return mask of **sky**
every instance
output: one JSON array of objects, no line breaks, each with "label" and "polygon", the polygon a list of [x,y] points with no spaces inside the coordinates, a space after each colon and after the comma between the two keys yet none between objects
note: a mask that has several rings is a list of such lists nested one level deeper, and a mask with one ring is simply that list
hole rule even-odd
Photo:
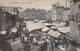
[{"label": "sky", "polygon": [[[13,6],[17,7],[21,7],[25,9],[28,8],[33,8],[40,9],[38,8],[42,9],[49,10],[51,9],[53,4],[57,3],[57,1],[59,1],[61,3],[59,4],[65,6],[65,0],[4,0],[0,0],[0,6],[10,6],[15,7]],[[67,2],[68,7],[69,6],[69,2]]]}]

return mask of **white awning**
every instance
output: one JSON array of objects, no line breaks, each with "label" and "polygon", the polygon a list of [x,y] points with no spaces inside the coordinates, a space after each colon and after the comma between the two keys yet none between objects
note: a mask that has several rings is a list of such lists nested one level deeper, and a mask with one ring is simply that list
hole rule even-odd
[{"label": "white awning", "polygon": [[59,23],[61,24],[57,23],[52,24],[57,27],[62,27],[66,24],[64,23]]},{"label": "white awning", "polygon": [[44,31],[44,32],[50,29],[51,28],[45,27],[43,27],[42,31]]},{"label": "white awning", "polygon": [[6,34],[7,31],[1,31],[1,34]]},{"label": "white awning", "polygon": [[38,34],[30,34],[30,36],[38,36]]},{"label": "white awning", "polygon": [[48,33],[50,35],[56,38],[57,38],[62,34],[57,31],[50,30]]},{"label": "white awning", "polygon": [[64,51],[67,50],[61,46],[59,46],[57,47]]},{"label": "white awning", "polygon": [[11,32],[15,32],[16,33],[17,32],[17,28],[15,27],[13,27]]},{"label": "white awning", "polygon": [[52,25],[54,24],[48,23],[43,23],[43,25],[47,26]]},{"label": "white awning", "polygon": [[59,24],[63,26],[66,24],[62,22]]},{"label": "white awning", "polygon": [[49,28],[55,29],[58,28],[54,26],[52,27]]},{"label": "white awning", "polygon": [[31,31],[35,29],[39,29],[43,27],[43,26],[40,22],[36,23],[32,22],[27,22],[26,25],[27,23],[27,28],[30,32]]},{"label": "white awning", "polygon": [[57,28],[59,31],[65,33],[70,32],[70,27],[60,27],[62,28]]}]

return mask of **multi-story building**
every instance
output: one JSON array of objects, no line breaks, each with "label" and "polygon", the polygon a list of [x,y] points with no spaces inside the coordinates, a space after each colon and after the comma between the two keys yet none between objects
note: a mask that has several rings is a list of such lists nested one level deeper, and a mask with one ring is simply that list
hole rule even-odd
[{"label": "multi-story building", "polygon": [[14,27],[16,23],[16,19],[15,16],[1,9],[0,10],[0,32],[3,31],[8,31],[13,27]]},{"label": "multi-story building", "polygon": [[71,6],[70,10],[71,8],[70,13],[70,31],[71,29],[70,33],[70,37],[74,39],[75,40],[80,43],[80,0],[70,0],[70,8]]},{"label": "multi-story building", "polygon": [[15,15],[16,19],[20,18],[19,17],[19,13],[23,11],[23,8],[21,7],[10,7],[4,6],[0,6],[0,10],[1,9],[13,15]]},{"label": "multi-story building", "polygon": [[63,15],[64,7],[65,6],[60,6],[59,2],[57,2],[57,3],[52,5],[52,20],[55,21],[62,21],[63,19],[63,17],[64,13]]},{"label": "multi-story building", "polygon": [[48,21],[52,21],[52,10],[48,10],[50,11],[47,11],[46,16],[46,20]]},{"label": "multi-story building", "polygon": [[23,11],[23,8],[22,7],[10,7],[4,6],[0,6],[0,9],[4,10],[12,14],[14,14],[14,9],[17,8],[18,11],[21,12]]},{"label": "multi-story building", "polygon": [[43,20],[46,19],[46,10],[36,9],[32,8],[34,9],[27,9],[23,12],[21,14],[23,15],[20,15],[20,17],[30,19],[34,20],[35,19]]},{"label": "multi-story building", "polygon": [[64,8],[63,15],[64,13],[63,20],[64,21],[69,21],[70,17],[70,8],[66,7],[68,8]]}]

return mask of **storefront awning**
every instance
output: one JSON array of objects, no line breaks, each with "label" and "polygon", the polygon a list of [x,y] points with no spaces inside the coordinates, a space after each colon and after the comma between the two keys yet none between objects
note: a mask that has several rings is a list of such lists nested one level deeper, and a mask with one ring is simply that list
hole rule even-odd
[{"label": "storefront awning", "polygon": [[11,32],[15,32],[16,33],[17,32],[17,28],[15,27],[13,27]]},{"label": "storefront awning", "polygon": [[6,34],[7,31],[0,31],[0,32],[2,35]]},{"label": "storefront awning", "polygon": [[57,38],[62,34],[57,31],[50,30],[48,33],[50,35],[56,38]]},{"label": "storefront awning", "polygon": [[53,24],[49,23],[43,23],[44,26],[54,25]]},{"label": "storefront awning", "polygon": [[30,36],[38,36],[38,34],[30,34]]},{"label": "storefront awning", "polygon": [[55,29],[58,27],[53,26],[49,28]]},{"label": "storefront awning", "polygon": [[43,27],[42,31],[44,31],[44,32],[48,30],[49,30],[51,29],[47,27]]},{"label": "storefront awning", "polygon": [[70,32],[70,27],[60,27],[62,28],[57,28],[60,32],[65,33]]},{"label": "storefront awning", "polygon": [[43,26],[40,22],[38,23],[30,22],[25,23],[27,24],[27,28],[29,32],[30,31],[37,29],[41,29]]}]

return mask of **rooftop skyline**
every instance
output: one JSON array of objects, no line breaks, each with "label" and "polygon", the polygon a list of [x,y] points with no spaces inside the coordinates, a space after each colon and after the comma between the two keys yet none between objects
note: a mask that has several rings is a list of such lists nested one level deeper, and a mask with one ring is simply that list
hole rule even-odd
[{"label": "rooftop skyline", "polygon": [[[65,5],[66,2],[65,1],[67,0],[0,0],[0,6],[6,6],[17,7],[21,7],[25,9],[28,8],[33,8],[40,9],[38,8],[42,9],[49,10],[51,9],[53,4],[57,3],[57,1],[59,1],[60,5],[65,6],[66,4]],[[67,2],[68,7],[69,6],[69,2]]]}]

